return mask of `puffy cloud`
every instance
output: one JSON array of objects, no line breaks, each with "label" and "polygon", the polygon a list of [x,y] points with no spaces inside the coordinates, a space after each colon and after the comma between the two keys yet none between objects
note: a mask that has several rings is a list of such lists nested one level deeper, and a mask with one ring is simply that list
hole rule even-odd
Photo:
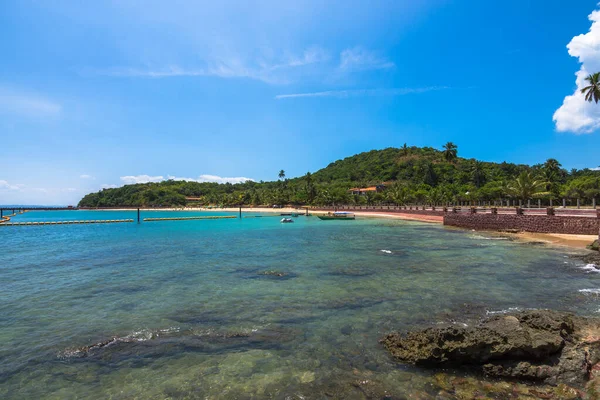
[{"label": "puffy cloud", "polygon": [[[158,182],[166,180],[186,181],[197,182],[205,182],[228,183],[240,183],[248,181],[253,181],[253,179],[245,177],[224,177],[213,175],[203,174],[196,178],[180,177],[172,176],[170,175],[166,178],[162,176],[136,175],[138,176],[124,176],[119,179],[125,184],[132,184],[154,182]],[[118,187],[115,185],[103,185],[103,188]]]},{"label": "puffy cloud", "polygon": [[568,131],[579,134],[592,132],[600,127],[600,105],[585,101],[584,95],[579,92],[586,84],[585,77],[592,73],[600,71],[600,10],[595,10],[588,17],[592,23],[589,32],[573,37],[567,46],[570,56],[577,57],[581,65],[580,70],[576,72],[576,89],[574,93],[565,97],[562,106],[554,112],[553,119],[557,130],[563,132]]},{"label": "puffy cloud", "polygon": [[163,176],[136,175],[138,176],[124,176],[120,177],[120,180],[125,184],[136,184],[140,183],[159,182],[164,180]]},{"label": "puffy cloud", "polygon": [[231,183],[233,184],[238,183],[242,183],[248,181],[253,181],[253,179],[244,177],[220,177],[220,176],[204,174],[199,176],[198,178],[187,178],[181,177],[169,176],[168,179],[177,180],[191,181],[196,182],[206,182],[227,183]]},{"label": "puffy cloud", "polygon": [[101,189],[107,189],[120,187],[118,185],[114,184],[102,184],[101,187]]}]

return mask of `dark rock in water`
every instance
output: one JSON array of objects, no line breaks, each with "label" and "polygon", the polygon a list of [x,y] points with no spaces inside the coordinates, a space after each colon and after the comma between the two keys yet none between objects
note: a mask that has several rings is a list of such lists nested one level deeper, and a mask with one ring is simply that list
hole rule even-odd
[{"label": "dark rock in water", "polygon": [[473,367],[491,377],[529,380],[555,385],[561,383],[583,387],[590,378],[592,367],[600,362],[600,319],[585,318],[566,313],[544,310],[539,310],[492,317],[483,321],[475,327],[455,327],[431,328],[406,334],[392,333],[383,338],[381,342],[396,359],[425,367]]},{"label": "dark rock in water", "polygon": [[534,246],[544,246],[548,244],[546,242],[538,241],[527,241],[522,243],[525,245]]},{"label": "dark rock in water", "polygon": [[600,241],[597,239],[591,244],[586,247],[590,250],[599,251],[600,251]]},{"label": "dark rock in water", "polygon": [[272,270],[270,271],[263,271],[258,274],[265,275],[266,275],[278,277],[282,277],[286,275],[284,272],[281,272]]},{"label": "dark rock in water", "polygon": [[519,229],[499,229],[498,232],[513,233],[519,233],[522,231]]},{"label": "dark rock in water", "polygon": [[346,325],[340,329],[340,333],[342,333],[344,335],[350,335],[353,331],[354,330],[352,326],[353,325]]},{"label": "dark rock in water", "polygon": [[374,270],[370,270],[363,268],[340,268],[324,273],[324,275],[335,276],[341,276],[353,278],[357,278],[369,276],[375,274]]},{"label": "dark rock in water", "polygon": [[592,251],[587,254],[583,255],[572,255],[571,258],[573,258],[581,260],[585,263],[588,264],[593,264],[599,267],[600,269],[600,252],[599,252]]}]

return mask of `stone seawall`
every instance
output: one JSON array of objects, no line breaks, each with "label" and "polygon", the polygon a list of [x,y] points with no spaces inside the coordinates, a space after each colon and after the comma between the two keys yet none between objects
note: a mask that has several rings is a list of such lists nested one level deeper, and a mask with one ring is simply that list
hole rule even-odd
[{"label": "stone seawall", "polygon": [[565,216],[529,215],[491,214],[472,214],[446,213],[444,216],[444,225],[477,230],[517,230],[529,232],[546,233],[579,234],[598,235],[600,228],[600,219],[587,217]]}]

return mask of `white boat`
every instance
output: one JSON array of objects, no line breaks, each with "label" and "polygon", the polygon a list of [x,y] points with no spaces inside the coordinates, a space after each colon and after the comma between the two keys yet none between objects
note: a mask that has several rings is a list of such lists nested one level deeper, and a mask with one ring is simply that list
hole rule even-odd
[{"label": "white boat", "polygon": [[283,223],[293,223],[294,221],[290,218],[282,218],[280,222]]}]

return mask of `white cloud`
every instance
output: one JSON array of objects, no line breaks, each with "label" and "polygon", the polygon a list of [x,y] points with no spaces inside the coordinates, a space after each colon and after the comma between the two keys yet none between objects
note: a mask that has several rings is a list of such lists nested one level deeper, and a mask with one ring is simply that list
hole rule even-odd
[{"label": "white cloud", "polygon": [[356,70],[388,69],[395,67],[394,63],[386,59],[381,57],[376,54],[361,47],[354,47],[354,48],[343,50],[340,55],[340,69],[349,71]]},{"label": "white cloud", "polygon": [[600,166],[595,168],[590,168],[590,170],[595,171],[600,171]]},{"label": "white cloud", "polygon": [[592,73],[600,71],[600,10],[595,10],[588,17],[592,23],[588,33],[573,37],[567,46],[570,56],[577,57],[581,65],[580,70],[576,72],[576,84],[577,88],[573,94],[565,97],[562,106],[553,114],[553,120],[556,125],[556,129],[561,132],[568,131],[575,133],[590,133],[599,128],[600,128],[600,105],[585,101],[584,95],[579,92],[586,84],[585,77]]},{"label": "white cloud", "polygon": [[136,175],[138,176],[126,176],[120,177],[120,180],[125,184],[136,184],[140,183],[159,182],[164,180],[163,176]]},{"label": "white cloud", "polygon": [[214,175],[203,174],[196,178],[186,178],[182,177],[168,176],[168,179],[179,181],[180,180],[198,182],[206,182],[227,183],[231,183],[233,184],[238,183],[242,183],[248,181],[254,181],[253,179],[245,177],[222,177]]},{"label": "white cloud", "polygon": [[[132,184],[154,182],[158,182],[166,180],[186,181],[197,182],[205,182],[228,183],[241,183],[247,181],[253,181],[253,179],[244,177],[222,177],[214,175],[203,174],[196,178],[178,177],[169,175],[166,178],[162,176],[136,175],[138,176],[124,176],[119,178],[125,185]],[[104,188],[118,187],[115,185],[103,185]]]},{"label": "white cloud", "polygon": [[289,67],[298,67],[317,63],[324,62],[329,60],[329,55],[326,51],[319,47],[311,47],[313,48],[306,49],[301,57],[299,58],[293,55],[289,57],[287,61],[283,64],[279,65],[275,65],[274,68]]},{"label": "white cloud", "polygon": [[141,68],[119,67],[106,70],[82,70],[83,73],[123,77],[158,78],[183,77],[216,77],[225,79],[244,78],[257,80],[272,84],[281,84],[288,83],[292,78],[290,74],[295,75],[291,72],[313,64],[323,63],[329,59],[328,52],[318,47],[311,47],[303,51],[300,56],[292,54],[284,56],[261,58],[250,60],[244,60],[236,56],[222,57],[214,57],[197,67],[185,67],[175,64],[166,66]]},{"label": "white cloud", "polygon": [[22,184],[10,184],[8,181],[4,180],[0,180],[0,190],[20,190],[24,188],[26,186]]},{"label": "white cloud", "polygon": [[120,187],[118,185],[114,184],[102,184],[101,187],[101,189],[107,189]]},{"label": "white cloud", "polygon": [[378,89],[341,90],[323,91],[319,92],[297,93],[276,95],[275,99],[303,98],[314,97],[326,97],[345,98],[359,96],[398,96],[412,94],[425,93],[425,92],[449,89],[449,87],[443,86],[431,86],[433,87],[415,88]]},{"label": "white cloud", "polygon": [[88,174],[83,174],[79,176],[81,177],[79,178],[84,179],[95,179],[94,177]]},{"label": "white cloud", "polygon": [[60,104],[35,94],[1,88],[0,89],[0,113],[16,114],[37,117],[51,117],[60,114],[62,108]]}]

